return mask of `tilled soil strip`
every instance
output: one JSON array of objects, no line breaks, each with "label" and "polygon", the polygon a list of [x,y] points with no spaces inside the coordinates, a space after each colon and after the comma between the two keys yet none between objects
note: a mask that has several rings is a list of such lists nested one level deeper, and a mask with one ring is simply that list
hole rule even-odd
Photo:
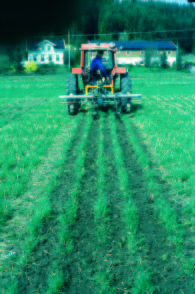
[{"label": "tilled soil strip", "polygon": [[[109,209],[110,213],[110,221],[108,224],[109,230],[107,238],[107,245],[102,250],[107,261],[102,263],[102,270],[105,272],[110,271],[113,277],[110,287],[112,289],[117,293],[127,293],[130,291],[134,278],[133,272],[134,262],[132,257],[126,245],[126,231],[124,223],[121,217],[121,212],[124,207],[127,200],[122,198],[121,193],[119,187],[119,181],[118,176],[117,169],[115,165],[115,157],[112,142],[111,130],[109,129],[112,127],[109,119],[106,119],[105,132],[104,142],[107,174],[107,178],[106,180],[107,184],[106,195]],[[129,290],[126,292],[125,288]]]},{"label": "tilled soil strip", "polygon": [[44,219],[40,226],[38,231],[37,236],[40,240],[36,247],[33,251],[29,259],[29,263],[24,267],[22,273],[18,278],[18,293],[46,293],[48,274],[48,270],[51,271],[53,263],[58,259],[62,258],[56,250],[56,245],[59,242],[58,237],[58,225],[57,218],[61,211],[71,190],[71,187],[74,182],[74,175],[75,167],[74,163],[77,156],[77,148],[79,144],[80,140],[82,136],[82,131],[86,120],[83,118],[79,123],[79,127],[75,135],[68,153],[67,155],[67,159],[64,165],[64,169],[63,173],[59,176],[59,184],[53,192],[50,199],[52,207],[52,212],[48,219]]},{"label": "tilled soil strip", "polygon": [[96,234],[96,225],[94,222],[94,205],[97,200],[96,182],[97,168],[95,163],[97,155],[98,134],[97,125],[92,127],[89,138],[87,157],[85,163],[86,173],[82,185],[77,221],[77,224],[71,228],[75,241],[74,245],[75,251],[71,252],[71,256],[67,257],[64,266],[64,275],[66,278],[66,283],[59,293],[87,293],[91,294],[100,292],[101,285],[99,283],[102,279],[98,280],[98,274],[111,279],[110,281],[104,280],[107,284],[107,289],[113,290],[117,293],[124,293],[126,288],[130,289],[133,278],[131,274],[133,263],[130,264],[130,258],[128,250],[123,242],[123,237],[125,233],[124,223],[120,219],[121,209],[124,205],[124,201],[120,196],[120,192],[118,183],[117,172],[114,162],[114,156],[111,137],[109,120],[106,117],[105,128],[104,146],[106,161],[107,175],[106,179],[107,183],[106,195],[110,212],[110,222],[106,224],[108,233],[107,236],[107,244],[104,246],[99,245]]},{"label": "tilled soil strip", "polygon": [[178,217],[177,221],[179,221],[179,216],[180,218],[182,206],[180,202],[172,200],[174,199],[170,184],[168,184],[168,182],[163,179],[162,180],[162,175],[160,174],[159,163],[158,163],[153,159],[152,155],[152,151],[150,150],[149,149],[144,142],[143,139],[138,131],[138,130],[133,122],[132,121],[131,125],[134,133],[136,137],[140,143],[140,145],[143,151],[146,155],[149,160],[149,168],[154,171],[154,177],[157,182],[158,183],[162,193],[166,195],[167,202],[168,200],[171,206],[173,206],[177,213]]},{"label": "tilled soil strip", "polygon": [[[191,258],[192,262],[192,269],[189,269],[191,273],[193,270],[193,260],[195,253],[195,233],[193,225],[193,222],[194,218],[190,218],[190,213],[189,216],[184,214],[184,210],[185,208],[183,198],[179,197],[172,191],[172,187],[171,186],[167,181],[163,179],[159,168],[159,164],[160,163],[155,161],[152,156],[152,152],[143,140],[143,139],[140,133],[134,123],[132,121],[131,125],[134,133],[139,142],[142,149],[146,155],[149,160],[149,168],[155,173],[154,177],[156,181],[159,186],[160,190],[167,202],[169,202],[172,207],[174,207],[175,210],[177,214],[177,221],[179,225],[184,224],[185,226],[184,228],[185,232],[183,240],[183,246],[184,258],[188,258],[187,259],[189,263]],[[194,280],[193,274],[192,277],[192,284]]]},{"label": "tilled soil strip", "polygon": [[177,259],[174,253],[176,248],[171,244],[167,244],[166,232],[161,224],[155,213],[155,206],[146,189],[146,182],[143,175],[143,172],[136,159],[136,155],[132,145],[129,143],[125,127],[122,121],[119,121],[117,127],[118,136],[120,145],[123,151],[125,161],[125,165],[128,171],[129,183],[130,189],[132,189],[135,202],[138,208],[140,221],[139,235],[144,237],[147,243],[143,245],[144,248],[140,248],[140,255],[141,259],[148,263],[148,266],[153,273],[152,283],[157,287],[156,293],[176,293],[182,293],[181,290],[186,294],[190,294],[194,292],[189,287],[187,278],[184,275],[182,265]]},{"label": "tilled soil strip", "polygon": [[[71,226],[70,229],[74,243],[73,251],[69,254],[66,254],[63,264],[63,271],[65,279],[64,284],[59,293],[72,293],[70,294],[79,293],[96,293],[93,284],[92,278],[97,266],[96,263],[96,254],[97,256],[96,248],[95,235],[96,229],[94,219],[93,207],[97,197],[96,182],[97,169],[96,164],[98,136],[98,121],[93,121],[89,134],[86,154],[85,165],[84,167],[86,171],[81,183],[81,191],[78,199],[79,205],[78,203],[77,219],[76,223]],[[70,191],[71,187],[69,187]]]}]

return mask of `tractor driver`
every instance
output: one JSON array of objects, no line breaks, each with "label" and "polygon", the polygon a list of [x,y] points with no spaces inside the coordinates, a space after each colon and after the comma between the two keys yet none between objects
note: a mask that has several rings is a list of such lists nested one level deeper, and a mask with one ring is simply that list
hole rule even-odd
[{"label": "tractor driver", "polygon": [[[110,78],[102,62],[102,58],[104,53],[104,51],[98,50],[97,53],[96,57],[92,60],[91,67],[90,66],[91,79],[94,80],[96,75],[97,75],[97,70],[100,70],[101,74],[106,78],[108,83],[110,82]],[[104,79],[103,80],[104,82]]]}]

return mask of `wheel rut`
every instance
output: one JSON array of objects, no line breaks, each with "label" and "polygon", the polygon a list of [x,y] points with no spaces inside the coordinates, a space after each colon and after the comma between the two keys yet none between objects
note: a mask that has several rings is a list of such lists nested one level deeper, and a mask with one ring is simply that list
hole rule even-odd
[{"label": "wheel rut", "polygon": [[[106,162],[106,171],[107,169],[106,178],[106,195],[108,206],[110,213],[110,220],[108,224],[108,236],[107,245],[105,249],[105,256],[108,261],[108,266],[104,267],[104,271],[110,270],[110,272],[112,275],[111,288],[115,289],[116,293],[124,293],[125,289],[131,290],[130,289],[133,282],[133,273],[132,264],[130,264],[131,257],[127,247],[125,245],[125,238],[126,234],[124,222],[121,218],[121,213],[125,206],[126,200],[122,198],[120,189],[119,188],[119,181],[118,176],[117,169],[115,165],[115,156],[112,144],[112,137],[110,128],[112,127],[108,118],[106,118],[105,127],[104,146],[104,150]],[[107,264],[104,262],[105,266]]]},{"label": "wheel rut", "polygon": [[[141,134],[134,123],[132,122],[131,126],[135,135],[138,140],[143,151],[146,155],[149,161],[149,168],[153,171],[155,180],[158,185],[160,191],[164,198],[176,212],[177,222],[182,227],[184,231],[183,242],[183,248],[184,258],[187,258],[187,260],[192,260],[191,264],[193,265],[193,260],[195,253],[195,241],[194,237],[195,235],[193,223],[193,218],[191,219],[189,218],[188,211],[185,212],[186,206],[186,202],[183,197],[192,197],[192,195],[182,195],[180,196],[173,191],[172,190],[172,186],[164,179],[162,174],[159,168],[159,163],[154,159],[152,155],[152,151],[147,144],[143,142],[143,139]],[[189,278],[189,283],[193,284],[194,280],[193,278],[193,274],[191,274],[191,278]]]},{"label": "wheel rut", "polygon": [[152,273],[152,282],[156,287],[155,293],[181,293],[180,288],[185,294],[187,293],[191,294],[188,283],[188,279],[183,273],[182,265],[175,255],[175,247],[167,242],[166,232],[155,213],[155,205],[147,190],[147,184],[143,172],[136,159],[136,155],[133,146],[129,143],[125,127],[122,121],[117,123],[117,130],[119,142],[123,153],[125,166],[128,172],[129,184],[129,189],[131,189],[133,193],[133,197],[139,213],[139,220],[140,220],[138,232],[139,238],[143,237],[146,241],[140,247],[140,251],[139,253],[142,260],[146,262],[148,267]]},{"label": "wheel rut", "polygon": [[93,213],[94,204],[97,198],[96,180],[97,174],[97,168],[96,164],[97,154],[98,132],[98,121],[93,121],[92,125],[89,132],[85,162],[84,167],[85,169],[85,173],[82,179],[80,193],[78,197],[78,206],[76,223],[70,226],[70,230],[72,233],[72,237],[74,244],[73,251],[64,258],[63,263],[63,274],[66,279],[64,282],[63,286],[60,290],[60,293],[69,293],[73,294],[90,293],[96,293],[94,287],[92,279],[97,267],[96,254],[96,242],[95,238],[96,228],[94,221],[94,211]]},{"label": "wheel rut", "polygon": [[18,293],[46,293],[47,288],[48,276],[48,270],[51,271],[53,263],[57,260],[60,259],[59,252],[57,252],[56,244],[59,242],[58,237],[58,216],[61,212],[64,205],[71,192],[71,187],[74,182],[74,175],[75,167],[74,163],[77,157],[77,150],[80,140],[82,136],[82,130],[85,124],[86,120],[85,118],[82,118],[80,122],[67,155],[67,158],[64,165],[64,170],[59,177],[58,180],[59,183],[53,191],[50,196],[52,211],[48,218],[43,220],[38,229],[37,234],[39,241],[29,258],[28,264],[23,267],[19,276],[18,277]]}]

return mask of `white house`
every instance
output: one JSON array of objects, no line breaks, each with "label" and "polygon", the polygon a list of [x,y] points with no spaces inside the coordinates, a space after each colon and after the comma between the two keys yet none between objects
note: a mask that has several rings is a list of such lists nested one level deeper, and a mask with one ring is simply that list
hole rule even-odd
[{"label": "white house", "polygon": [[27,48],[28,52],[28,61],[24,62],[27,63],[33,61],[34,61],[38,64],[46,64],[50,63],[59,64],[64,64],[65,42],[62,40],[53,41],[49,40],[42,40],[44,41],[31,43]]}]

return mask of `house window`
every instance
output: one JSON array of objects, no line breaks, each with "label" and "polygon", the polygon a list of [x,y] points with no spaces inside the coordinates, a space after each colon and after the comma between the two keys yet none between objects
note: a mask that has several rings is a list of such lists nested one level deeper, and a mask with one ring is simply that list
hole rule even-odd
[{"label": "house window", "polygon": [[168,51],[168,54],[171,54],[171,51]]},{"label": "house window", "polygon": [[37,59],[36,54],[35,56],[34,54],[33,59],[36,63]]},{"label": "house window", "polygon": [[52,62],[52,55],[49,55],[49,62]]},{"label": "house window", "polygon": [[41,55],[41,62],[44,62],[44,55]]},{"label": "house window", "polygon": [[47,48],[49,48],[46,50],[50,51],[51,48],[48,44]]},{"label": "house window", "polygon": [[59,55],[56,55],[56,61],[59,61]]},{"label": "house window", "polygon": [[33,56],[31,55],[29,55],[29,60],[30,62],[33,61]]},{"label": "house window", "polygon": [[130,53],[131,55],[131,51],[127,51],[128,56]]}]

